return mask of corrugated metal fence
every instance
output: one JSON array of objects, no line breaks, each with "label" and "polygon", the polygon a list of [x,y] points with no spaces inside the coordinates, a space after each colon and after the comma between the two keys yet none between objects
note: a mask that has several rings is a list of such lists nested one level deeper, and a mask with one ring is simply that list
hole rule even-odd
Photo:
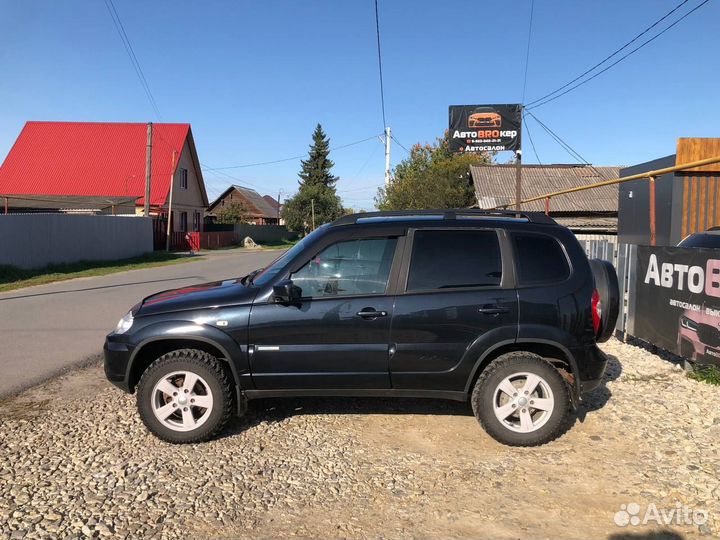
[{"label": "corrugated metal fence", "polygon": [[621,295],[620,310],[616,326],[616,332],[621,334],[632,333],[634,318],[635,293],[634,289],[635,275],[635,269],[636,245],[619,243],[616,236],[608,235],[595,235],[577,234],[576,237],[587,253],[588,258],[595,258],[609,261],[615,266]]},{"label": "corrugated metal fence", "polygon": [[40,268],[51,264],[76,262],[82,260],[115,260],[134,257],[153,251],[152,219],[148,218],[129,216],[50,214],[33,213],[0,215],[0,265],[10,265],[22,268]]}]

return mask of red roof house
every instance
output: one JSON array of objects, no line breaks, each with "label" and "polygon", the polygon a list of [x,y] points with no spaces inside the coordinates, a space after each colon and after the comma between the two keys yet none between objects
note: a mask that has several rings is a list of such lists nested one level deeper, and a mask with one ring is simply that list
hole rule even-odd
[{"label": "red roof house", "polygon": [[[0,168],[0,198],[17,196],[19,200],[48,200],[62,201],[65,197],[77,201],[81,196],[96,199],[100,197],[136,199],[137,213],[141,212],[144,205],[147,131],[146,123],[27,122]],[[189,124],[159,124],[153,124],[150,203],[152,215],[167,214],[172,176],[173,182],[173,224],[175,230],[201,230],[204,214],[208,201],[198,157]]]}]

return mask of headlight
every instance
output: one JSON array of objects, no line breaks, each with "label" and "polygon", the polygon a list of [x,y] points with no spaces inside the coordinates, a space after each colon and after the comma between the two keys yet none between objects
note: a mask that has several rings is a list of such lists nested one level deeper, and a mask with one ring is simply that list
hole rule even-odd
[{"label": "headlight", "polygon": [[129,312],[119,321],[115,331],[116,334],[123,334],[128,331],[131,327],[133,323],[133,317],[132,312]]},{"label": "headlight", "polygon": [[692,331],[697,332],[698,330],[698,323],[689,318],[685,316],[681,316],[680,321],[680,323],[682,327]]}]

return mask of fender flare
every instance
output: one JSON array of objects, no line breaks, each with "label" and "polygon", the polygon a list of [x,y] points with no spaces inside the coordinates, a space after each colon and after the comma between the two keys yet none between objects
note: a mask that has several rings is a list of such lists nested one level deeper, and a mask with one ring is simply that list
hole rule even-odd
[{"label": "fender flare", "polygon": [[[234,381],[239,393],[246,389],[242,387],[243,374],[249,374],[249,360],[247,356],[247,349],[233,340],[231,336],[213,327],[205,325],[189,324],[185,321],[165,321],[149,325],[141,329],[135,337],[139,339],[130,356],[126,373],[126,382],[129,388],[129,380],[136,358],[148,344],[164,341],[182,340],[202,342],[210,345],[219,350],[225,356],[219,360],[225,361],[229,365]],[[179,324],[194,331],[178,332]]]},{"label": "fender flare", "polygon": [[574,380],[573,387],[573,398],[574,402],[580,395],[580,389],[579,372],[577,364],[573,356],[567,347],[555,341],[539,338],[519,338],[515,340],[507,340],[497,343],[492,347],[485,351],[476,362],[466,385],[465,392],[468,393],[471,391],[470,386],[475,379],[479,369],[490,355],[499,348],[512,344],[517,346],[522,351],[522,344],[538,344],[551,346],[559,350],[563,355],[564,359],[570,366]]}]

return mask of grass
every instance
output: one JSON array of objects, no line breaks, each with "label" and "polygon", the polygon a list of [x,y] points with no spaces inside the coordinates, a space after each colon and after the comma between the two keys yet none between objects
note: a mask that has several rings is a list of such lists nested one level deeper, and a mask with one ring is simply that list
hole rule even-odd
[{"label": "grass", "polygon": [[295,245],[301,238],[297,238],[293,240],[288,240],[286,239],[277,241],[269,242],[263,242],[260,244],[263,248],[278,249],[284,249],[289,248]]},{"label": "grass", "polygon": [[696,366],[692,372],[690,372],[688,376],[692,379],[714,385],[720,386],[720,368],[713,365],[707,365],[703,366]]},{"label": "grass", "polygon": [[0,292],[83,277],[100,276],[129,270],[149,268],[198,260],[197,256],[192,258],[182,254],[162,252],[154,252],[139,257],[110,261],[79,261],[74,263],[54,264],[38,269],[22,269],[14,266],[0,265]]}]

